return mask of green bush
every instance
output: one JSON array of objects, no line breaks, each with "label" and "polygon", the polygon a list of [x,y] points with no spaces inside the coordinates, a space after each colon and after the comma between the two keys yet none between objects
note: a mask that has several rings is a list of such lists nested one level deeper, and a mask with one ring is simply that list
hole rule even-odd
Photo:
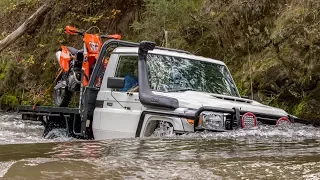
[{"label": "green bush", "polygon": [[13,95],[7,94],[5,94],[1,96],[0,101],[0,108],[6,110],[15,110],[19,104],[19,101],[17,97]]},{"label": "green bush", "polygon": [[[293,114],[305,117],[312,114],[313,119],[320,119],[314,104],[319,101],[315,98],[311,98],[320,78],[320,63],[318,59],[320,35],[319,19],[320,15],[320,5],[317,0],[308,0],[304,1],[296,0],[257,1],[253,0],[245,1],[239,0],[194,0],[186,1],[164,0],[146,0],[144,11],[139,19],[133,23],[134,36],[139,40],[153,40],[159,45],[164,45],[164,28],[169,33],[169,47],[186,49],[196,54],[222,60],[229,66],[240,91],[244,95],[251,95],[250,88],[250,67],[252,71],[253,92],[255,99],[267,104],[282,108]],[[248,64],[249,56],[251,60],[251,68]]]},{"label": "green bush", "polygon": [[[66,25],[73,25],[84,30],[93,25],[100,27],[102,32],[109,33],[121,33],[126,39],[135,41],[146,40],[154,41],[161,46],[165,45],[165,31],[168,32],[168,46],[172,48],[185,49],[195,54],[221,60],[228,65],[242,95],[251,95],[250,80],[252,80],[254,97],[263,103],[284,108],[290,113],[320,120],[320,115],[317,108],[320,101],[316,96],[320,92],[317,88],[317,83],[320,79],[320,63],[318,59],[320,52],[320,3],[316,0],[281,0],[267,1],[245,0],[172,0],[128,0],[124,1],[116,0],[98,0],[90,2],[83,0],[66,2],[62,0],[57,2],[56,6],[38,25],[35,31],[27,33],[0,55],[0,95],[7,94],[23,96],[23,103],[33,103],[35,99],[39,99],[41,94],[54,80],[58,65],[54,54],[58,49],[60,45],[68,45],[81,48],[81,38],[74,36],[67,36],[62,31]],[[9,8],[0,12],[0,22],[4,22],[0,29],[0,40],[10,33],[17,27],[17,22],[21,23],[42,4],[35,0],[4,0],[0,2],[0,8]],[[52,98],[48,95],[43,99],[44,104],[52,105]],[[82,8],[74,7],[74,3],[83,4]],[[250,77],[249,68],[252,68],[252,78]],[[73,99],[72,105],[75,106],[77,99]],[[249,66],[249,56],[251,61]]]}]

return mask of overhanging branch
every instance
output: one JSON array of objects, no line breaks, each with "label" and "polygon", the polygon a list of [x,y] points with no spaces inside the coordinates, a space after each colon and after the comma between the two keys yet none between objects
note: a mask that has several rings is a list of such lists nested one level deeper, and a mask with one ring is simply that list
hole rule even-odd
[{"label": "overhanging branch", "polygon": [[49,11],[50,11],[53,6],[53,5],[52,1],[48,1],[50,2],[46,3],[39,8],[38,8],[36,12],[29,17],[24,23],[13,32],[7,36],[7,37],[0,41],[0,52],[2,51],[17,40],[19,38],[26,32],[29,30],[33,30],[34,29],[36,24],[39,20],[42,17]]}]

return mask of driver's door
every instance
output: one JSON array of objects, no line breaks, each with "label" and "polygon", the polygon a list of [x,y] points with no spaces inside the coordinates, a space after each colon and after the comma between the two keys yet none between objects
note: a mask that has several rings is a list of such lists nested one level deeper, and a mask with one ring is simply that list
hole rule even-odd
[{"label": "driver's door", "polygon": [[[101,120],[98,124],[98,122],[94,123],[94,131],[95,139],[122,138],[126,138],[135,137],[135,135],[141,112],[142,106],[139,100],[139,92],[127,92],[127,90],[122,89],[114,90],[107,88],[103,85],[98,95],[98,99],[103,99],[103,107],[95,109],[94,116]],[[109,67],[107,68],[105,76],[103,80],[103,84],[107,84],[107,77],[120,77],[124,78],[129,75],[132,76],[136,76],[136,80],[138,80],[138,75],[134,72],[138,67],[138,55],[127,55],[115,54],[109,59],[117,58],[117,61],[109,62],[108,66],[113,67],[113,74],[111,71],[107,72]]]}]

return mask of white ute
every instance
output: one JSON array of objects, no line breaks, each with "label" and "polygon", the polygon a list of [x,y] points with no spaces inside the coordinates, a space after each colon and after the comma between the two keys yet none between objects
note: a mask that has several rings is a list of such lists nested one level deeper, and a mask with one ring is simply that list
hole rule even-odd
[{"label": "white ute", "polygon": [[[299,122],[308,124],[308,122],[288,114],[284,110],[264,105],[250,99],[241,97],[226,65],[221,61],[194,55],[186,51],[157,47],[152,42],[144,41],[138,43],[116,40],[108,40],[103,45],[96,63],[92,71],[88,86],[82,88],[80,99],[79,108],[72,108],[37,106],[20,106],[19,110],[24,119],[30,116],[38,118],[45,126],[44,137],[54,128],[65,128],[70,136],[86,139],[132,138],[137,137],[162,136],[189,133],[205,130],[219,132],[234,130],[239,128],[250,129],[262,124],[277,125],[284,123],[289,124],[293,122]],[[108,62],[105,69],[105,62]]]},{"label": "white ute", "polygon": [[[249,99],[241,98],[227,66],[222,61],[201,57],[186,53],[157,49],[150,50],[139,56],[139,47],[117,47],[111,54],[104,76],[100,90],[97,96],[97,102],[100,102],[101,106],[95,108],[93,115],[93,123],[92,127],[94,138],[98,140],[112,138],[125,138],[168,135],[193,132],[196,130],[203,130],[222,131],[234,129],[240,127],[251,127],[256,125],[258,120],[267,123],[275,124],[280,117],[289,117],[288,113],[281,109],[270,107]],[[139,69],[139,92],[129,92],[121,90],[124,85],[125,72],[129,69],[133,75],[135,70]],[[147,97],[147,103],[142,103],[139,97],[139,93],[147,94],[154,97]],[[161,100],[154,96],[159,96],[169,103],[167,107],[159,104]],[[193,118],[193,114],[202,108],[199,119]],[[247,113],[247,118],[241,118],[245,112],[254,112],[254,115]],[[238,112],[238,121],[232,115],[236,116],[234,112]],[[138,61],[146,61],[146,63],[138,65]],[[142,60],[144,55],[147,60]],[[196,122],[200,126],[194,126]]]}]

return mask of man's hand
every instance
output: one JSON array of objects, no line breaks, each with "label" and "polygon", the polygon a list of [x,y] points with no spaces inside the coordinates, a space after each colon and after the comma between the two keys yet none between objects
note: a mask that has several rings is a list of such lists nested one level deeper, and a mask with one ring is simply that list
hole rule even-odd
[{"label": "man's hand", "polygon": [[137,86],[135,87],[130,89],[126,92],[138,92],[139,90],[139,86]]}]

